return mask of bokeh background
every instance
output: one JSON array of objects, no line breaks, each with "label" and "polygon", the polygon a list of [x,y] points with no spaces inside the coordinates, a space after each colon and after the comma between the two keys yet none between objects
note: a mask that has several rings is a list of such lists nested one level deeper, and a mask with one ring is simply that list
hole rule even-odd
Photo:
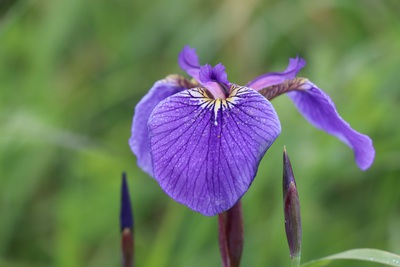
[{"label": "bokeh background", "polygon": [[[169,199],[154,181],[136,166],[136,160],[128,146],[133,108],[154,82],[172,73],[185,74],[178,67],[177,54],[186,43],[196,48],[202,63],[225,63],[230,81],[242,84],[265,72],[284,70],[289,58],[298,54],[307,60],[307,65],[299,74],[310,79],[333,98],[341,115],[356,129],[372,137],[376,150],[376,159],[372,167],[364,172],[356,167],[351,150],[336,139],[312,127],[299,114],[285,95],[273,101],[282,123],[282,134],[264,157],[253,185],[243,199],[245,226],[245,244],[241,266],[289,266],[289,255],[284,232],[281,185],[282,167],[282,148],[286,145],[296,175],[302,208],[303,228],[303,262],[352,248],[369,247],[400,253],[400,16],[400,0],[325,0],[294,1],[228,0],[222,1],[180,0],[164,1],[0,0],[0,266],[12,267],[45,266],[120,266],[119,199],[121,171],[127,171],[135,215],[136,261],[139,267],[188,266],[220,266],[216,217],[204,217]],[[331,266],[377,266],[369,263],[338,262]]]}]

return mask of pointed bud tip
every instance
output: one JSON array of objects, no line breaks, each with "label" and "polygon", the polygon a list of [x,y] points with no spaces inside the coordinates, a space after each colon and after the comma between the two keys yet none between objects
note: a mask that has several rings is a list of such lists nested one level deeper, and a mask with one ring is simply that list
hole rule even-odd
[{"label": "pointed bud tip", "polygon": [[286,195],[288,190],[291,183],[293,182],[296,187],[296,182],[294,176],[290,160],[286,150],[286,148],[284,145],[283,156],[283,186],[284,198]]},{"label": "pointed bud tip", "polygon": [[133,217],[131,203],[130,199],[128,183],[127,184],[126,172],[122,173],[121,196],[121,200],[120,219],[120,224],[121,232],[126,228],[133,229]]}]

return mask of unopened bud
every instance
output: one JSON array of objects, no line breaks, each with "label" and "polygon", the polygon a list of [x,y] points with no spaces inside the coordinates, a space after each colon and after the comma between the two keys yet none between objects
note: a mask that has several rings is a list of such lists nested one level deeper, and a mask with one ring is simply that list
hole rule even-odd
[{"label": "unopened bud", "polygon": [[291,165],[290,160],[286,152],[286,148],[284,148],[283,159],[283,201],[284,209],[285,225],[286,235],[290,251],[290,255],[292,259],[296,258],[300,259],[301,251],[301,246],[302,232],[300,210],[300,206],[297,188],[296,187],[296,183]]},{"label": "unopened bud", "polygon": [[122,254],[122,267],[130,267],[134,266],[134,244],[133,221],[133,217],[131,203],[129,194],[129,190],[125,173],[122,174],[121,198],[120,221],[121,238]]}]

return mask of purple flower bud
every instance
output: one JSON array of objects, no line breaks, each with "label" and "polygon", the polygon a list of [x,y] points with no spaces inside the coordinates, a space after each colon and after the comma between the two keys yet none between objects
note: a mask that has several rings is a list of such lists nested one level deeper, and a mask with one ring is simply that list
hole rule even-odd
[{"label": "purple flower bud", "polygon": [[241,201],[239,200],[232,208],[218,215],[219,231],[219,244],[223,267],[238,267],[240,263],[241,256],[243,247],[243,227],[242,210]]},{"label": "purple flower bud", "polygon": [[122,174],[121,199],[120,221],[121,237],[122,255],[123,267],[130,267],[134,266],[134,247],[133,224],[133,217],[130,199],[128,186],[125,173]]},{"label": "purple flower bud", "polygon": [[131,204],[128,185],[127,182],[126,175],[124,172],[122,175],[121,196],[121,200],[120,221],[120,227],[122,232],[125,228],[133,229],[133,218]]},{"label": "purple flower bud", "polygon": [[297,188],[291,165],[290,160],[286,152],[286,148],[284,148],[283,159],[283,201],[284,209],[285,225],[286,235],[290,251],[291,258],[300,258],[301,252],[301,244],[302,232],[300,210],[300,206]]}]

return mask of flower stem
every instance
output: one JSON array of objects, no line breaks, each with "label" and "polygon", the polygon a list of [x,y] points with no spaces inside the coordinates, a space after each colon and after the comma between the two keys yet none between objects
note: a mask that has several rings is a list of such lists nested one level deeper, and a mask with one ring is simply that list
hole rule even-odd
[{"label": "flower stem", "polygon": [[239,267],[243,246],[243,226],[242,209],[241,200],[239,200],[232,208],[218,215],[219,231],[219,244],[222,262],[222,267]]},{"label": "flower stem", "polygon": [[301,258],[299,254],[298,256],[292,257],[291,260],[291,267],[298,267],[300,266],[300,262]]}]

